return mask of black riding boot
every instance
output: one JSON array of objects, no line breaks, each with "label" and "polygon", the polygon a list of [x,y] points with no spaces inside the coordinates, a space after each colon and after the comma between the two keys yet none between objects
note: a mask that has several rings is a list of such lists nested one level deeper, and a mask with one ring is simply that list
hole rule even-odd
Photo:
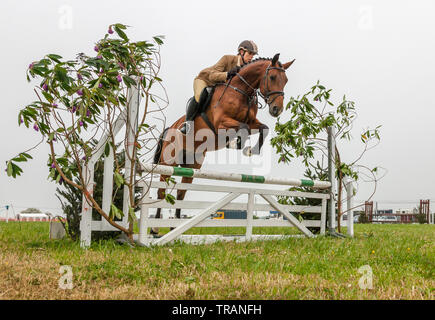
[{"label": "black riding boot", "polygon": [[193,121],[197,113],[198,108],[198,104],[195,99],[194,97],[193,97],[189,99],[186,110],[186,117],[185,122],[181,128],[180,130],[183,135],[185,135],[189,133],[190,131],[190,125],[187,125],[188,120],[189,121]]}]

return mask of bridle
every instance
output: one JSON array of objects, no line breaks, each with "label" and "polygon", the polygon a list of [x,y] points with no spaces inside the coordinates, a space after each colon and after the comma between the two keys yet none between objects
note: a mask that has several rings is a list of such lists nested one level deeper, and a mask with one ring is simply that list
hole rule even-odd
[{"label": "bridle", "polygon": [[[261,81],[264,83],[265,93],[261,93],[261,82],[259,86],[259,89],[255,88],[242,76],[238,72],[236,74],[242,82],[246,84],[249,88],[253,90],[252,94],[249,94],[241,89],[230,85],[232,78],[228,80],[226,84],[222,83],[217,84],[226,85],[222,93],[214,107],[215,108],[219,105],[220,101],[226,90],[229,87],[247,97],[248,109],[245,118],[244,123],[247,123],[249,116],[250,109],[253,102],[262,106],[257,108],[260,109],[265,108],[258,101],[257,95],[261,95],[259,96],[262,97],[266,104],[270,106],[275,100],[278,96],[284,96],[284,91],[269,91],[268,85],[269,85],[268,79],[268,75],[270,70],[277,70],[285,72],[285,69],[281,67],[276,67],[268,66],[264,75]],[[203,114],[204,119],[212,130],[216,133],[216,131]],[[270,100],[270,96],[275,95],[271,101]]]},{"label": "bridle", "polygon": [[[264,89],[265,87],[265,92],[266,91],[264,95],[259,91],[260,96],[262,97],[266,104],[271,105],[277,97],[282,96],[284,97],[284,92],[282,91],[269,91],[268,87],[269,81],[268,83],[269,79],[268,74],[270,70],[278,70],[284,72],[285,72],[285,69],[281,67],[273,67],[269,66],[266,70],[265,74],[262,80],[265,84]],[[271,95],[275,95],[275,96],[270,102],[269,100]],[[261,84],[260,87],[261,89]]]},{"label": "bridle", "polygon": [[[255,88],[247,82],[247,80],[238,73],[236,74],[242,82],[244,82],[249,88],[253,90],[253,94],[251,96],[242,90],[233,86],[229,85],[230,80],[227,85],[236,91],[248,97],[248,103],[251,103],[254,98],[256,98],[257,94],[264,100],[266,104],[270,106],[274,102],[276,98],[280,96],[284,96],[284,91],[269,91],[269,79],[268,75],[270,70],[277,70],[285,72],[285,69],[281,67],[276,67],[268,66],[262,80],[261,80],[264,84],[265,93],[263,94],[260,89]],[[271,101],[270,100],[270,96],[275,95]],[[261,82],[259,87],[261,89]],[[263,105],[260,109],[264,107]]]}]

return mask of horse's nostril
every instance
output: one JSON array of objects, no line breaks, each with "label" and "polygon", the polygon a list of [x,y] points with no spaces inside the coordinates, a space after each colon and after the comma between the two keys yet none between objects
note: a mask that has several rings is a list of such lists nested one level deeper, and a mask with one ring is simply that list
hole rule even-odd
[{"label": "horse's nostril", "polygon": [[275,106],[273,108],[273,113],[274,115],[278,114],[278,108],[279,107]]}]

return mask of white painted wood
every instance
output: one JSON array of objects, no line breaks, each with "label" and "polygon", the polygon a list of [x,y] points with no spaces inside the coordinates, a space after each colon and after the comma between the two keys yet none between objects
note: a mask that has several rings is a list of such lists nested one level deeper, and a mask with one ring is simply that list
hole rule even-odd
[{"label": "white painted wood", "polygon": [[329,223],[328,227],[330,232],[335,232],[336,224],[336,211],[335,204],[336,202],[334,197],[336,193],[335,164],[335,129],[332,127],[328,127],[328,177],[331,184],[330,190],[329,213],[329,218],[328,216]]},{"label": "white painted wood", "polygon": [[[199,201],[179,200],[175,200],[175,204],[168,203],[165,199],[161,200],[148,198],[146,202],[142,201],[140,205],[148,206],[146,207],[151,208],[174,209],[180,208],[181,209],[203,209],[208,207],[215,202],[209,201]],[[315,206],[309,207],[302,205],[283,205],[288,211],[297,212],[321,213],[322,207],[320,206]],[[226,210],[247,210],[247,203],[230,203],[219,209]],[[276,210],[269,204],[255,203],[253,209],[255,211],[265,211]]]},{"label": "white painted wood", "polygon": [[354,190],[352,181],[348,180],[344,183],[346,183],[347,206],[347,234],[351,237],[355,236],[354,235],[354,224],[353,205],[353,192]]},{"label": "white painted wood", "polygon": [[190,219],[165,235],[153,243],[159,245],[163,245],[173,240],[179,236],[187,230],[193,227],[206,218],[217,211],[224,205],[228,203],[240,195],[236,193],[229,193],[229,194],[193,218]]},{"label": "white painted wood", "polygon": [[325,235],[326,231],[326,215],[327,205],[327,201],[326,199],[322,199],[321,215],[320,226],[320,233],[321,235]]},{"label": "white painted wood", "polygon": [[[192,169],[193,175],[192,177],[205,179],[226,181],[243,182],[243,174],[227,172],[221,172],[208,170],[204,170]],[[264,182],[245,182],[243,183],[265,184],[269,184],[291,186],[302,186],[302,180],[300,179],[280,177],[258,176],[262,178]],[[168,175],[173,175],[173,167],[169,166],[160,165],[152,164],[142,164],[141,165],[146,172],[151,172],[159,174]],[[317,189],[325,189],[330,187],[330,183],[327,181],[313,181],[314,185],[313,184],[312,188]]]},{"label": "white painted wood", "polygon": [[[174,240],[187,244],[198,245],[210,244],[218,242],[234,242],[241,243],[247,241],[246,236],[240,235],[192,235],[181,235]],[[302,235],[252,235],[250,241],[261,241],[282,240],[292,238],[298,238],[305,237]],[[148,243],[152,245],[152,237],[148,236]],[[137,241],[139,235],[134,235],[134,240]]]},{"label": "white painted wood", "polygon": [[[135,139],[135,135],[137,131],[138,121],[138,115],[140,99],[140,92],[137,87],[131,86],[128,91],[128,115],[126,123],[126,134],[125,157],[125,163],[124,180],[129,183],[130,181],[130,176],[135,177],[135,166],[132,166],[132,161],[130,160],[136,157],[134,146]],[[130,194],[128,186],[124,184],[123,197],[123,211],[124,215],[122,221],[124,225],[128,225],[128,219],[130,203],[135,201],[134,199],[130,199]],[[132,195],[134,198],[135,191],[135,187],[134,183],[135,179],[133,177]]]},{"label": "white painted wood", "polygon": [[[198,223],[195,227],[247,227],[247,219],[207,219]],[[171,227],[172,228],[177,227],[191,219],[147,219],[147,227],[149,228],[153,227],[154,228]],[[253,227],[294,227],[289,220],[267,219],[255,219],[251,222]],[[305,220],[301,222],[304,226],[309,227],[320,227],[320,220]]]},{"label": "white painted wood", "polygon": [[252,191],[251,191],[248,196],[247,210],[246,229],[246,239],[249,240],[251,239],[252,235],[253,221],[253,217],[254,201],[255,193]]},{"label": "white painted wood", "polygon": [[143,180],[138,183],[138,186],[146,188],[165,188],[169,190],[174,189],[178,190],[199,191],[222,192],[233,192],[247,194],[252,190],[254,190],[256,194],[280,195],[285,196],[299,197],[303,197],[315,199],[329,199],[330,195],[326,193],[314,193],[293,191],[270,189],[252,188],[238,187],[226,186],[210,185],[198,184],[196,183],[192,184],[184,183],[168,184],[164,182],[156,181],[152,181],[151,184]]},{"label": "white painted wood", "polygon": [[[94,153],[89,161],[90,162],[94,162],[94,163],[99,160],[102,155],[103,154],[106,143],[110,138],[111,134],[107,133],[102,136],[102,137],[98,143],[94,150]],[[117,134],[121,129],[124,125],[126,120],[127,114],[127,109],[124,109],[119,115],[115,121],[113,125],[112,132],[113,130],[113,135],[116,136]]]},{"label": "white painted wood", "polygon": [[[114,161],[114,157],[113,148],[110,146],[109,156],[105,157],[104,163],[103,182],[102,206],[102,210],[109,216],[112,201],[113,183]],[[101,228],[104,230],[106,227],[110,225],[106,219],[102,218]]]},{"label": "white painted wood", "polygon": [[[139,226],[139,239],[138,237],[139,244],[144,245],[148,245],[147,231],[149,226],[149,207],[145,205],[141,205],[140,208],[141,208],[140,213],[140,217],[138,222]],[[149,200],[149,189],[146,189],[146,192],[143,197],[143,200]]]},{"label": "white painted wood", "polygon": [[282,214],[297,228],[308,237],[314,237],[314,236],[311,231],[310,231],[302,224],[291,214],[287,211],[286,210],[284,206],[280,204],[274,199],[269,195],[261,194],[262,197],[267,201],[278,211]]},{"label": "white painted wood", "polygon": [[[80,246],[83,248],[89,247],[91,243],[92,219],[92,207],[89,203],[85,195],[83,195],[82,200],[82,208],[80,225],[81,235],[80,242]],[[95,164],[93,162],[89,161],[87,165],[85,163],[82,168],[83,179],[85,180],[85,187],[88,192],[93,196],[94,184],[94,168]]]}]

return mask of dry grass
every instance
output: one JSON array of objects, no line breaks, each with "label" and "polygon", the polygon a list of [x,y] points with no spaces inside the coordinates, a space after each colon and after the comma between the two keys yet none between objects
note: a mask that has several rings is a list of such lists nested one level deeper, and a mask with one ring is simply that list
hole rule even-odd
[{"label": "dry grass", "polygon": [[[206,299],[434,299],[435,285],[435,231],[434,226],[421,225],[405,226],[356,226],[357,238],[344,240],[327,238],[309,239],[294,239],[241,244],[229,243],[195,246],[177,244],[159,248],[130,248],[121,246],[109,241],[94,244],[90,250],[81,250],[76,243],[67,240],[51,241],[46,238],[47,225],[40,223],[28,223],[19,230],[17,225],[2,223],[0,229],[0,299]],[[361,276],[357,269],[367,263],[374,270],[373,290],[359,289],[358,281]],[[59,268],[63,265],[71,265],[73,272],[73,290],[59,289]]]}]

